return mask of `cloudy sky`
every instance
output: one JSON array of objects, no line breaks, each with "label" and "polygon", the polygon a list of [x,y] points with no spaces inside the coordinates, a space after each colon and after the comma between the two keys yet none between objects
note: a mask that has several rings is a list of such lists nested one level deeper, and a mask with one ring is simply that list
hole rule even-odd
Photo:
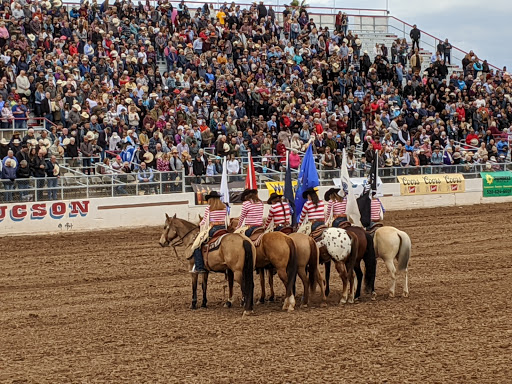
[{"label": "cloudy sky", "polygon": [[[388,0],[390,14],[410,24],[417,24],[420,29],[434,36],[441,38],[448,38],[453,45],[465,51],[473,50],[482,59],[487,59],[489,63],[502,68],[505,64],[508,69],[512,69],[512,50],[507,42],[512,30],[512,22],[509,17],[512,12],[512,1],[508,0],[406,0]],[[310,5],[334,6],[348,8],[386,8],[386,0],[307,0]]]}]

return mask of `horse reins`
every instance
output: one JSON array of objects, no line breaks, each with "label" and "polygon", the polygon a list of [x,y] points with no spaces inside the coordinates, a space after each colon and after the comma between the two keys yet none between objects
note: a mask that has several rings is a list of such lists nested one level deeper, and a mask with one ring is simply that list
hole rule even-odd
[{"label": "horse reins", "polygon": [[179,241],[177,241],[169,245],[173,248],[177,258],[179,257],[176,248],[176,246],[180,246],[184,244],[184,243],[183,239],[187,236],[192,232],[198,228],[199,227],[194,227],[184,235],[182,236],[181,236],[177,234],[177,236],[179,239]]}]

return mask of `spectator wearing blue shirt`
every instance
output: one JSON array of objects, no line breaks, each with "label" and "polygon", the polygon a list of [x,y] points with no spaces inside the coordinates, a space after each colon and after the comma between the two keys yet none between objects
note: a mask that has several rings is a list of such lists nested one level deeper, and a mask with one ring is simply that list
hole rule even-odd
[{"label": "spectator wearing blue shirt", "polygon": [[496,144],[497,149],[500,156],[503,155],[506,157],[508,153],[508,139],[507,134],[503,134],[500,141]]}]

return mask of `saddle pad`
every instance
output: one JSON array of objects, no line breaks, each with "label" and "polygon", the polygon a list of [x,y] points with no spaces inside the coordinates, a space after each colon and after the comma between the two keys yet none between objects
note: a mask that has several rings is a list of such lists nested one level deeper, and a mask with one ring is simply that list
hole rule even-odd
[{"label": "saddle pad", "polygon": [[293,228],[290,226],[286,227],[285,227],[280,230],[280,232],[284,233],[284,234],[288,235],[292,233],[293,233]]},{"label": "saddle pad", "polygon": [[377,229],[384,226],[383,225],[382,223],[375,223],[375,224],[367,229],[367,233],[372,234],[374,234]]},{"label": "saddle pad", "polygon": [[321,240],[324,230],[328,228],[326,225],[322,225],[318,227],[309,235],[317,242]]},{"label": "saddle pad", "polygon": [[235,230],[234,231],[233,233],[240,234],[244,234],[245,232],[249,227],[247,226],[243,226]]},{"label": "saddle pad", "polygon": [[219,247],[222,240],[227,234],[228,233],[225,233],[217,237],[212,237],[212,238],[206,245],[208,253],[209,252],[214,250],[218,248]]},{"label": "saddle pad", "polygon": [[311,234],[312,223],[304,223],[298,228],[297,233],[303,233],[309,235]]}]

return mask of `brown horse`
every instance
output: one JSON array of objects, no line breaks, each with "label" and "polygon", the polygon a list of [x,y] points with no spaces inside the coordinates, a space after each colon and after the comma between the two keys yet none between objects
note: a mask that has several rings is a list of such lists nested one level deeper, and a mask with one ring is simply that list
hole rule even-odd
[{"label": "brown horse", "polygon": [[[229,296],[226,306],[231,307],[233,300],[233,282],[237,281],[241,286],[244,304],[244,316],[253,310],[254,285],[253,274],[256,252],[255,247],[247,237],[239,234],[227,234],[221,241],[219,248],[209,252],[207,267],[209,271],[216,272],[225,272],[227,276],[229,288]],[[176,218],[176,213],[173,217],[169,217],[166,213],[166,219],[164,228],[159,242],[162,247],[168,246],[172,241],[177,240],[187,247],[191,247],[200,230],[199,226],[186,220]],[[193,293],[191,309],[195,309],[197,304],[197,290],[198,274],[192,273],[192,289]],[[204,273],[202,282],[203,294],[202,308],[207,306],[207,289],[208,273]],[[191,270],[194,264],[193,258],[189,258],[189,263]]]},{"label": "brown horse", "polygon": [[[319,256],[320,252],[316,243],[313,238],[308,235],[300,233],[293,233],[288,236],[294,241],[297,250],[298,266],[298,274],[303,284],[304,290],[304,294],[302,303],[302,307],[307,307],[309,300],[309,291],[314,292],[317,284],[319,285],[322,297],[322,306],[324,306],[326,302],[325,289],[325,282],[319,270]],[[272,272],[269,276],[269,283],[271,286],[271,290],[273,293],[273,287],[271,281]],[[308,274],[309,276],[309,283],[308,280]]]},{"label": "brown horse", "polygon": [[[286,295],[283,306],[283,310],[293,311],[295,306],[295,299],[294,295],[296,278],[298,271],[296,246],[293,240],[282,232],[269,232],[262,235],[260,243],[256,247],[256,259],[255,268],[260,271],[260,281],[262,289],[262,295],[259,302],[264,303],[266,294],[265,293],[264,270],[270,266],[274,267],[286,290]],[[231,219],[228,231],[233,231],[238,224],[238,218]]]}]

